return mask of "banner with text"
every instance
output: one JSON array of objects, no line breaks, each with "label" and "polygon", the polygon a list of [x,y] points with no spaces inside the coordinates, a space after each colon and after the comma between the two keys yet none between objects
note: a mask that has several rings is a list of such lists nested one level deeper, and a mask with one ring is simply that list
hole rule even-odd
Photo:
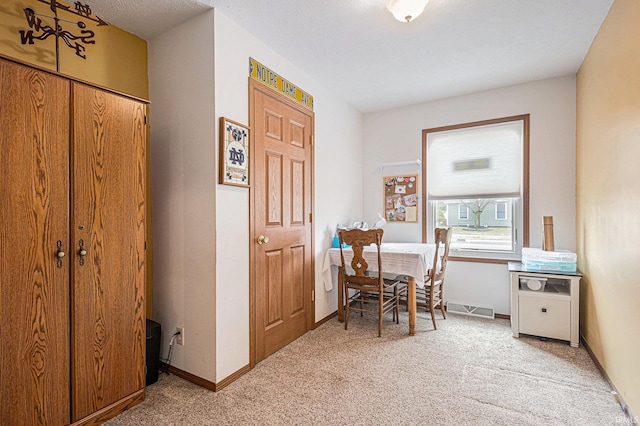
[{"label": "banner with text", "polygon": [[254,59],[250,57],[249,60],[249,65],[250,77],[273,89],[287,97],[313,111],[313,97],[298,87],[271,70]]}]

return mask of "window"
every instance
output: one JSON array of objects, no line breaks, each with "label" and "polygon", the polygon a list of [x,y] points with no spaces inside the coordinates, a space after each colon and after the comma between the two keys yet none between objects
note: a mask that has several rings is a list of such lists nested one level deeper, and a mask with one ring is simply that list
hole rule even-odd
[{"label": "window", "polygon": [[507,220],[507,203],[505,202],[501,202],[497,201],[495,204],[495,219],[498,220]]},{"label": "window", "polygon": [[423,130],[423,163],[425,167],[423,194],[426,201],[424,206],[423,239],[431,241],[435,227],[448,226],[453,228],[451,248],[451,256],[487,259],[520,259],[522,245],[528,245],[528,188],[529,114],[487,121]]},{"label": "window", "polygon": [[468,218],[468,207],[463,204],[458,204],[458,219],[467,220]]}]

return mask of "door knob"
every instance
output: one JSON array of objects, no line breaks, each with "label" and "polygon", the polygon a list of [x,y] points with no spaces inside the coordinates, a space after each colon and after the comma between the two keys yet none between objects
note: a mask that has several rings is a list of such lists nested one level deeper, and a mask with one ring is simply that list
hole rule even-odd
[{"label": "door knob", "polygon": [[257,239],[257,242],[259,245],[266,244],[269,242],[269,238],[263,235],[259,235]]},{"label": "door knob", "polygon": [[84,247],[84,243],[83,239],[80,239],[79,242],[79,249],[78,253],[80,257],[79,262],[80,266],[83,266],[84,264],[84,256],[88,255],[87,254],[87,250]]},{"label": "door knob", "polygon": [[57,242],[57,254],[56,252],[57,260],[57,266],[58,268],[62,268],[62,258],[66,257],[65,256],[65,253],[62,248],[62,242],[63,241],[59,240]]}]

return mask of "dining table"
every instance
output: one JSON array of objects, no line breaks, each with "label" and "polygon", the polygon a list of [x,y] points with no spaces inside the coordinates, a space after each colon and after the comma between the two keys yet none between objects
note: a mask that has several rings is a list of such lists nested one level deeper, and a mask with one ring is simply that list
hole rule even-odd
[{"label": "dining table", "polygon": [[[382,264],[382,272],[390,276],[405,276],[407,283],[408,295],[407,299],[409,316],[409,335],[415,335],[416,327],[416,286],[424,288],[425,282],[429,269],[432,266],[436,248],[434,243],[382,243],[380,247],[380,256]],[[335,282],[338,288],[338,321],[343,322],[344,299],[341,270],[342,266],[340,248],[329,248],[326,253],[323,265],[322,275],[326,291],[332,291]],[[364,248],[363,255],[368,264],[371,271],[378,271],[377,247],[373,245]],[[343,249],[345,264],[349,265],[353,257],[353,251],[349,246]]]}]

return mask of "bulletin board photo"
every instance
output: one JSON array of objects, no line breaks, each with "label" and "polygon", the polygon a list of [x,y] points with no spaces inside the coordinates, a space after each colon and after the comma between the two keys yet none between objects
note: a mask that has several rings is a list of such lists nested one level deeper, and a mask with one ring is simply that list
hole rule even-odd
[{"label": "bulletin board photo", "polygon": [[387,176],[383,177],[384,202],[385,218],[388,222],[395,222],[414,223],[418,221],[418,197],[417,193],[418,181],[418,175],[400,175],[398,176]]}]

